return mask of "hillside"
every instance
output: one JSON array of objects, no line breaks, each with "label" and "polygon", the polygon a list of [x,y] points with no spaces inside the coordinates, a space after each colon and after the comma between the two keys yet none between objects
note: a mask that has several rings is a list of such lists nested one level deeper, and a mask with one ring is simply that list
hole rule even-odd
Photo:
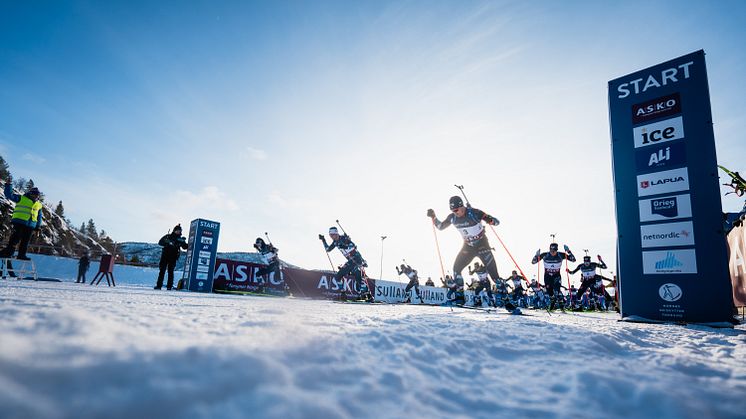
[{"label": "hillside", "polygon": [[[98,241],[70,226],[64,218],[57,215],[47,203],[43,203],[42,213],[43,221],[41,231],[33,235],[31,241],[30,252],[62,256],[77,257],[88,251],[94,258],[109,251]],[[0,237],[4,246],[9,238],[11,230],[11,217],[15,203],[7,198],[0,191]]]}]

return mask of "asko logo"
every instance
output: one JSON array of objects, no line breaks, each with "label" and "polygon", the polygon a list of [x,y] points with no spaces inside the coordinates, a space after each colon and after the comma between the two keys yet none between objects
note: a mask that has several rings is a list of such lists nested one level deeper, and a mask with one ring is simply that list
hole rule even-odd
[{"label": "asko logo", "polygon": [[657,98],[647,102],[636,104],[632,106],[632,119],[634,124],[636,124],[666,116],[669,116],[681,113],[681,101],[678,93],[673,94]]},{"label": "asko logo", "polygon": [[688,172],[686,168],[675,169],[637,176],[638,188],[638,196],[643,196],[667,193],[681,191],[689,189]]},{"label": "asko logo", "polygon": [[680,116],[678,117],[669,119],[637,127],[633,129],[635,148],[643,147],[683,138],[684,138],[683,118]]}]

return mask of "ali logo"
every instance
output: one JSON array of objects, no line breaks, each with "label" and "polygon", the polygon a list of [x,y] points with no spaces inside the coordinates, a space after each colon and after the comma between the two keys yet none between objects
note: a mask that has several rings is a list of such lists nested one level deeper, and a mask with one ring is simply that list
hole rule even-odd
[{"label": "ali logo", "polygon": [[683,293],[682,289],[677,285],[672,283],[668,283],[663,285],[659,288],[659,296],[664,300],[669,302],[673,302],[677,301],[682,297]]},{"label": "ali logo", "polygon": [[637,148],[679,139],[684,137],[683,119],[680,115],[679,117],[669,119],[641,126],[633,129],[635,148]]},{"label": "ali logo", "polygon": [[681,113],[681,101],[678,93],[673,93],[675,94],[660,97],[644,103],[638,104],[632,106],[632,119],[634,124],[636,124],[665,116],[669,116]]}]

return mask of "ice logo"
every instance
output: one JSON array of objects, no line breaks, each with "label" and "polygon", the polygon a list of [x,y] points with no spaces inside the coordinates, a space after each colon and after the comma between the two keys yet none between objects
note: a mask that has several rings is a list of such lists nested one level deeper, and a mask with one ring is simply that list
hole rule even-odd
[{"label": "ice logo", "polygon": [[682,297],[683,293],[682,289],[678,285],[671,283],[666,283],[659,288],[659,296],[664,300],[669,302],[673,302],[678,301]]},{"label": "ice logo", "polygon": [[650,201],[652,214],[660,215],[669,218],[678,216],[677,197],[671,197],[669,198],[653,199]]}]

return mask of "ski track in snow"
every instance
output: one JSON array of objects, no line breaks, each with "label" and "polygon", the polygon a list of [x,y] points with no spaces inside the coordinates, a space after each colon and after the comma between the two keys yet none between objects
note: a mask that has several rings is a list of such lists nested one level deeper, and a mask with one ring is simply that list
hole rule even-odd
[{"label": "ski track in snow", "polygon": [[497,315],[471,310],[401,305],[339,304],[323,301],[157,291],[134,287],[94,287],[69,283],[0,281],[0,418],[120,418],[143,417],[176,418],[268,417],[272,418],[419,417],[727,418],[743,417],[746,407],[746,326],[718,330],[707,327],[618,323],[616,313],[549,314],[530,310],[530,316]]}]

